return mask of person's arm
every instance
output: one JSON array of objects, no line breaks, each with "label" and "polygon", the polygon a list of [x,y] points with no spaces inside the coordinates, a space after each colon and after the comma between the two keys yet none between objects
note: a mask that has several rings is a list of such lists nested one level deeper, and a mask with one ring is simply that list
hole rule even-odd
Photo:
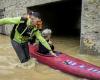
[{"label": "person's arm", "polygon": [[4,18],[0,19],[0,25],[11,24],[19,24],[20,22],[21,17],[16,17],[12,18]]},{"label": "person's arm", "polygon": [[42,44],[43,45],[47,48],[52,55],[56,56],[55,52],[54,54],[50,46],[47,42],[41,35],[40,31],[38,30],[35,32],[34,33],[35,35]]},{"label": "person's arm", "polygon": [[50,51],[51,51],[51,49],[49,45],[46,40],[42,37],[40,31],[38,30],[35,32],[34,33],[36,37],[42,44],[43,45]]}]

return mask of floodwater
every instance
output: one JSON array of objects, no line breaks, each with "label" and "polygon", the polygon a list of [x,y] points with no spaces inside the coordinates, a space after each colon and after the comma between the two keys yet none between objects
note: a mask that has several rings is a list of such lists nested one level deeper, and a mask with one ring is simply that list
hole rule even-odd
[{"label": "floodwater", "polygon": [[[32,68],[28,69],[26,67],[26,69],[22,67],[16,67],[16,65],[20,65],[19,62],[19,61],[11,45],[10,40],[8,36],[0,35],[0,80],[83,80],[83,79],[70,75],[66,73],[64,73],[58,70],[53,69],[43,64],[36,62],[38,61],[33,61],[34,66]],[[87,61],[98,66],[100,66],[100,57],[98,56],[92,56],[84,54],[79,54],[79,44],[80,42],[78,38],[72,37],[53,37],[52,39],[55,46],[55,50],[58,50],[68,54],[75,57],[82,59],[82,60]]]}]

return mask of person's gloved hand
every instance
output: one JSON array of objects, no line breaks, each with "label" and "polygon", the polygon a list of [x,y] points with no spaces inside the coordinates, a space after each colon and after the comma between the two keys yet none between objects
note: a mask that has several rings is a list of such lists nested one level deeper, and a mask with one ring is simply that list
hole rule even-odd
[{"label": "person's gloved hand", "polygon": [[54,56],[58,56],[52,51],[50,51],[50,54]]}]

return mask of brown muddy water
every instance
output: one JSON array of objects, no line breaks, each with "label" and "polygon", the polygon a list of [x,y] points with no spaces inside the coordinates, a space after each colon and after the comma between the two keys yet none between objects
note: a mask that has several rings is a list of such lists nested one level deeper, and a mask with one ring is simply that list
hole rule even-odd
[{"label": "brown muddy water", "polygon": [[[16,67],[17,64],[20,65],[19,62],[19,61],[11,45],[10,40],[8,36],[0,35],[0,80],[83,80],[83,79],[70,75],[66,73],[64,73],[58,70],[55,70],[43,64],[36,62],[38,61],[34,61],[32,62],[36,65],[30,69],[25,68],[27,69],[25,69],[21,67],[20,69],[20,67]],[[52,39],[55,46],[55,50],[58,50],[70,55],[81,59],[85,61],[87,61],[98,66],[100,66],[100,57],[98,56],[92,56],[84,54],[79,54],[79,44],[80,42],[78,38],[72,37],[53,37]]]}]

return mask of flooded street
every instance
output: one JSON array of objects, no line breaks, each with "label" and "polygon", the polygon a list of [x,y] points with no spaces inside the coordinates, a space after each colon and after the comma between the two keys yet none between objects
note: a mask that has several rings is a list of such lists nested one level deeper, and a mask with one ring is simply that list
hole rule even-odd
[{"label": "flooded street", "polygon": [[[74,76],[70,75],[66,73],[64,73],[58,70],[55,70],[47,66],[37,62],[38,61],[33,61],[35,65],[31,69],[27,69],[16,67],[17,64],[19,64],[19,61],[14,51],[10,42],[10,38],[8,36],[0,35],[0,80],[83,80],[80,78],[78,78]],[[81,59],[85,61],[89,62],[98,66],[100,66],[100,56],[92,56],[84,54],[79,54],[80,47],[79,44],[80,42],[78,38],[68,37],[53,37],[52,39],[55,46],[55,50],[61,51],[67,54]]]}]

